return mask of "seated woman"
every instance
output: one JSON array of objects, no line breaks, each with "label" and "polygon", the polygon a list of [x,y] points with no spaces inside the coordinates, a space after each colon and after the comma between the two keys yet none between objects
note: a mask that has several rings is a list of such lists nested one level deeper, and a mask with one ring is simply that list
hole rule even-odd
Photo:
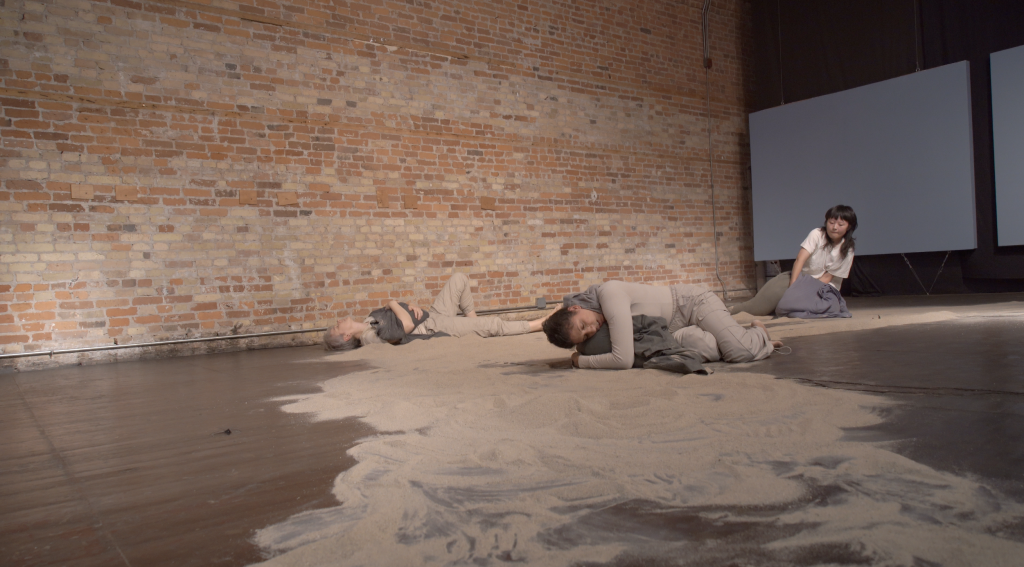
[{"label": "seated woman", "polygon": [[661,318],[668,322],[668,330],[674,337],[688,327],[695,326],[715,339],[716,350],[720,350],[722,359],[731,362],[746,362],[767,358],[780,343],[771,341],[763,324],[756,322],[749,328],[742,327],[730,316],[721,300],[713,293],[698,285],[681,284],[668,287],[613,281],[589,287],[585,292],[566,296],[563,307],[553,313],[543,324],[543,330],[552,344],[564,348],[572,348],[591,338],[607,321],[611,343],[611,353],[588,356],[576,351],[572,356],[573,365],[582,368],[626,369],[632,367],[634,359],[633,315],[643,315]]},{"label": "seated woman", "polygon": [[[349,317],[340,320],[324,334],[324,344],[328,350],[349,350],[371,343],[403,344],[415,338],[427,338],[434,335],[458,337],[473,333],[483,337],[515,335],[539,331],[544,319],[529,321],[505,321],[497,317],[478,317],[475,311],[468,278],[465,274],[454,274],[445,285],[427,312],[414,304],[406,304],[391,300],[386,307],[374,311],[361,323]],[[457,317],[460,311],[466,317]]]},{"label": "seated woman", "polygon": [[842,280],[848,276],[853,262],[855,242],[853,233],[857,226],[857,217],[851,206],[837,205],[825,212],[825,222],[823,226],[812,230],[802,244],[791,272],[783,272],[765,284],[752,300],[730,307],[730,313],[746,312],[756,316],[775,315],[806,318],[825,317],[851,317],[839,292]]}]

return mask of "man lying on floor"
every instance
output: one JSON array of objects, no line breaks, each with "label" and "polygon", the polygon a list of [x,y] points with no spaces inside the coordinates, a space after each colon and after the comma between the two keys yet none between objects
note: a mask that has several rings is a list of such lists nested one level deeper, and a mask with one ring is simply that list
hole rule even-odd
[{"label": "man lying on floor", "polygon": [[585,292],[567,295],[563,301],[563,307],[552,314],[542,326],[551,344],[564,348],[573,348],[591,338],[607,321],[611,347],[610,353],[589,355],[578,350],[572,357],[573,365],[583,368],[623,369],[632,367],[635,361],[634,332],[634,317],[638,315],[660,318],[666,325],[666,331],[686,350],[699,352],[704,361],[747,362],[766,358],[783,343],[770,339],[763,324],[756,322],[749,328],[742,327],[732,318],[719,298],[702,286],[683,284],[666,287],[614,281],[589,287]]},{"label": "man lying on floor", "polygon": [[[328,350],[350,350],[366,344],[379,343],[404,344],[412,340],[441,336],[458,337],[474,333],[482,337],[505,336],[529,333],[541,330],[544,319],[529,321],[505,321],[497,317],[478,317],[475,311],[468,278],[465,274],[453,274],[429,309],[425,311],[416,305],[390,301],[387,306],[374,311],[360,323],[349,317],[340,320],[324,334],[324,344]],[[466,316],[459,318],[460,312]]]}]

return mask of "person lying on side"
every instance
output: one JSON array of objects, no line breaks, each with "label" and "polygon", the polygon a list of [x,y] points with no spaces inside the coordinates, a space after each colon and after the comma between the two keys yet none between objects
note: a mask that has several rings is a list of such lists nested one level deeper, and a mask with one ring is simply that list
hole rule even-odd
[{"label": "person lying on side", "polygon": [[[451,276],[429,309],[425,311],[416,305],[403,303],[392,300],[383,308],[375,310],[361,322],[348,317],[340,320],[324,334],[323,342],[328,350],[348,350],[372,343],[404,344],[417,338],[428,338],[432,336],[449,336],[458,337],[474,333],[482,337],[505,336],[523,334],[540,331],[544,319],[529,321],[505,321],[497,317],[478,317],[475,311],[468,276],[458,273]],[[457,317],[460,312],[466,317]]]},{"label": "person lying on side", "polygon": [[[649,317],[645,315],[634,315],[632,318],[633,324],[634,356],[632,368],[659,369],[684,374],[694,373],[707,375],[711,372],[703,366],[702,353],[679,344],[668,330],[667,321],[659,317]],[[579,355],[597,355],[611,353],[612,347],[608,325],[603,325],[590,338],[575,346]]]},{"label": "person lying on side", "polygon": [[756,322],[750,327],[741,327],[729,314],[721,300],[713,293],[698,285],[682,284],[666,287],[616,281],[611,281],[589,287],[585,292],[566,296],[563,307],[551,314],[542,326],[550,342],[562,348],[572,348],[582,343],[592,336],[607,322],[612,348],[610,353],[590,356],[582,354],[577,350],[572,356],[573,365],[582,368],[626,369],[634,363],[633,316],[644,315],[661,318],[668,322],[668,329],[677,340],[681,330],[693,326],[713,336],[723,360],[730,362],[748,362],[766,358],[783,343],[771,341],[763,324]]},{"label": "person lying on side", "polygon": [[730,307],[730,313],[746,312],[756,316],[771,315],[809,318],[830,317],[850,317],[839,291],[843,279],[848,277],[853,262],[855,243],[853,235],[858,223],[856,214],[850,206],[836,205],[825,212],[825,222],[821,227],[813,229],[802,243],[792,270],[780,274],[765,284],[751,300]]}]

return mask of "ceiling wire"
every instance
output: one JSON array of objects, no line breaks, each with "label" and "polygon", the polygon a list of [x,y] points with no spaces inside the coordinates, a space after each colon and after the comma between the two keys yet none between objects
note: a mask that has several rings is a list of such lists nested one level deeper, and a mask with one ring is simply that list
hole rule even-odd
[{"label": "ceiling wire", "polygon": [[710,79],[709,74],[712,63],[710,56],[708,37],[708,19],[710,0],[705,0],[702,13],[703,59],[703,64],[705,72],[707,115],[707,123],[709,154],[711,201],[715,260],[715,272],[722,289],[723,299],[728,299],[728,291],[721,276],[719,266],[719,254],[714,177],[714,165],[712,135],[712,122],[710,102]]}]

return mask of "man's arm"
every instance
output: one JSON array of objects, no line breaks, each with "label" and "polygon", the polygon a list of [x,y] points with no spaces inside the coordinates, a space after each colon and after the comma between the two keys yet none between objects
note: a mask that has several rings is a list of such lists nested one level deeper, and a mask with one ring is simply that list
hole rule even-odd
[{"label": "man's arm", "polygon": [[406,304],[408,309],[416,320],[423,318],[423,312],[421,308],[417,305],[410,302]]},{"label": "man's arm", "polygon": [[411,333],[415,327],[412,319],[409,313],[395,300],[390,300],[387,307],[392,310],[401,322],[406,333]]},{"label": "man's arm", "polygon": [[633,323],[630,308],[631,301],[629,295],[619,286],[612,282],[606,282],[598,293],[599,303],[608,326],[612,349],[611,353],[591,356],[575,356],[576,365],[582,368],[624,369],[631,368],[634,360]]}]

